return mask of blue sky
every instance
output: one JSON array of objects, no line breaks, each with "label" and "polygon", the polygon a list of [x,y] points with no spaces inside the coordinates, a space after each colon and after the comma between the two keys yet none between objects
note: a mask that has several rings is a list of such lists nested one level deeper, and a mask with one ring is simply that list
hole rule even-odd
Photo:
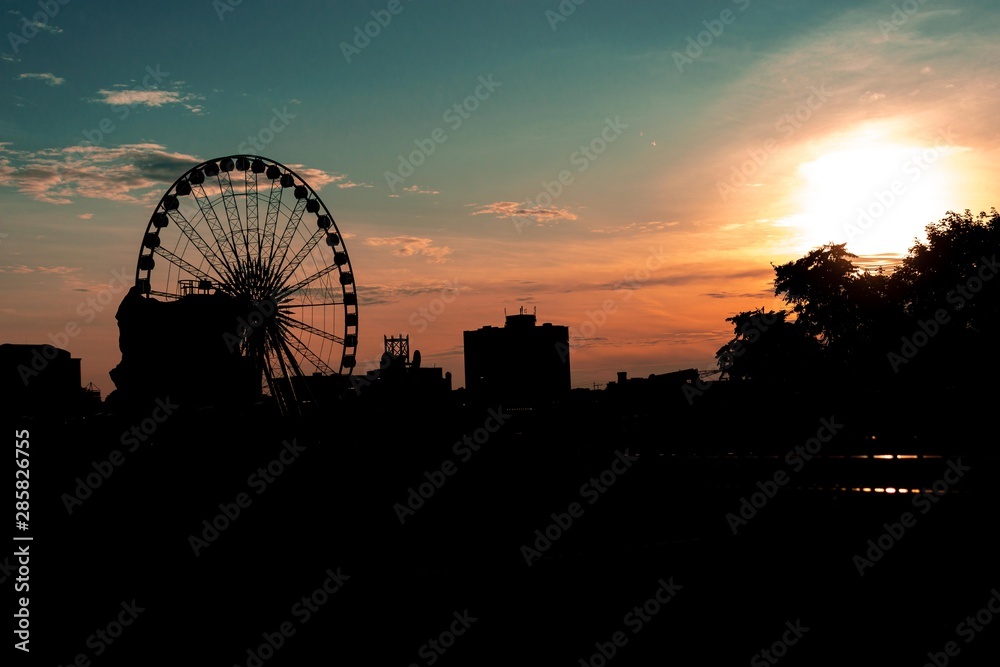
[{"label": "blue sky", "polygon": [[[620,369],[635,375],[713,365],[713,353],[730,335],[724,319],[742,309],[779,306],[770,291],[771,263],[786,261],[825,241],[843,241],[873,264],[897,259],[924,225],[952,210],[996,206],[998,13],[993,3],[975,0],[825,3],[753,0],[702,2],[360,2],[176,2],[166,6],[57,0],[3,3],[0,113],[0,306],[3,342],[41,342],[80,318],[80,304],[101,292],[115,297],[64,346],[84,360],[84,379],[110,392],[109,370],[118,360],[114,310],[122,295],[112,272],[134,269],[140,239],[154,205],[172,181],[200,160],[243,152],[258,153],[298,169],[336,215],[358,279],[362,365],[381,354],[382,334],[408,332],[426,362],[444,366],[462,385],[461,331],[503,321],[503,308],[537,307],[539,318],[573,328],[573,385],[607,382]],[[434,147],[402,182],[388,176],[423,145]],[[422,315],[451,284],[458,297],[431,320]],[[897,182],[897,195],[882,213],[872,205]],[[856,227],[859,210],[878,213],[866,229]],[[354,42],[367,27],[372,38]]]}]

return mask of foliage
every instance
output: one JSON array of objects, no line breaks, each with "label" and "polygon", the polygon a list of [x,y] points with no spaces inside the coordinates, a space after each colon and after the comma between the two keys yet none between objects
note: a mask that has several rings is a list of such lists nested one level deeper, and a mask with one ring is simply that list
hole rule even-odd
[{"label": "foliage", "polygon": [[[995,209],[975,215],[950,212],[942,219],[927,226],[927,241],[915,243],[893,272],[859,270],[845,244],[828,244],[814,249],[798,260],[775,267],[774,292],[790,306],[790,311],[747,310],[725,320],[734,326],[734,338],[716,353],[719,368],[728,379],[779,382],[818,380],[835,383],[884,382],[896,378],[905,369],[904,379],[938,382],[955,375],[955,369],[985,364],[996,369],[995,355],[985,353],[1000,326],[1000,288],[991,282],[1000,242],[1000,214]],[[899,351],[922,330],[927,337],[926,346],[919,346],[920,358],[902,358]],[[930,323],[936,317],[943,322],[936,329]],[[913,371],[914,360],[921,373]]]}]

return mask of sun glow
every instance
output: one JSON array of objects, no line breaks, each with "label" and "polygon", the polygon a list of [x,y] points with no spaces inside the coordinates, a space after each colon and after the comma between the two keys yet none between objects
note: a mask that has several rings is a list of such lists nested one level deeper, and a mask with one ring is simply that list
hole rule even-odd
[{"label": "sun glow", "polygon": [[800,242],[805,249],[828,243],[847,243],[847,249],[859,255],[892,254],[905,255],[915,238],[924,238],[924,228],[928,223],[941,219],[948,210],[960,210],[954,196],[955,171],[948,158],[959,149],[942,140],[938,144],[895,141],[876,131],[866,131],[831,141],[818,156],[800,164],[798,170],[801,186],[795,198],[799,213],[787,221],[798,229]]}]

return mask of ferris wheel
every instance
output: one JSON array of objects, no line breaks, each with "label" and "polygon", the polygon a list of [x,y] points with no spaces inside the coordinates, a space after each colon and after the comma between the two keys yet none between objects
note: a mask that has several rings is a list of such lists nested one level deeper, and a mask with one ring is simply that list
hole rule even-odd
[{"label": "ferris wheel", "polygon": [[137,261],[136,286],[143,297],[176,302],[197,295],[222,294],[243,305],[241,320],[230,335],[231,349],[247,360],[262,395],[271,395],[283,413],[295,412],[309,399],[314,379],[348,377],[356,364],[358,301],[352,266],[340,230],[326,205],[300,175],[276,161],[253,155],[234,155],[201,162],[180,176],[159,200],[144,233]]}]

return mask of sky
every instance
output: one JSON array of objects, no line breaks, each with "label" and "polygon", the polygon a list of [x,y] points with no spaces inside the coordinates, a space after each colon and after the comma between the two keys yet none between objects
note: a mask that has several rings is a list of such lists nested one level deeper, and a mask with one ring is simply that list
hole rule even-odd
[{"label": "sky", "polygon": [[791,261],[824,242],[846,242],[864,267],[892,266],[929,224],[951,211],[987,211],[999,202],[1000,133],[1000,11],[993,0],[864,1],[716,0],[706,2],[565,0],[309,2],[179,0],[169,4],[15,0],[2,3],[0,59],[0,343],[54,343],[82,359],[83,379],[110,393],[109,371],[120,359],[115,311],[135,275],[139,247],[152,211],[173,181],[200,161],[235,154],[258,154],[296,169],[323,200],[344,236],[359,293],[359,370],[377,367],[385,335],[408,334],[424,365],[442,366],[463,387],[462,331],[504,323],[504,313],[536,312],[538,321],[570,326],[572,386],[602,386],[622,370],[635,377],[687,368],[714,369],[714,353],[734,333],[725,319],[743,310],[783,306],[773,293],[773,265]]}]

